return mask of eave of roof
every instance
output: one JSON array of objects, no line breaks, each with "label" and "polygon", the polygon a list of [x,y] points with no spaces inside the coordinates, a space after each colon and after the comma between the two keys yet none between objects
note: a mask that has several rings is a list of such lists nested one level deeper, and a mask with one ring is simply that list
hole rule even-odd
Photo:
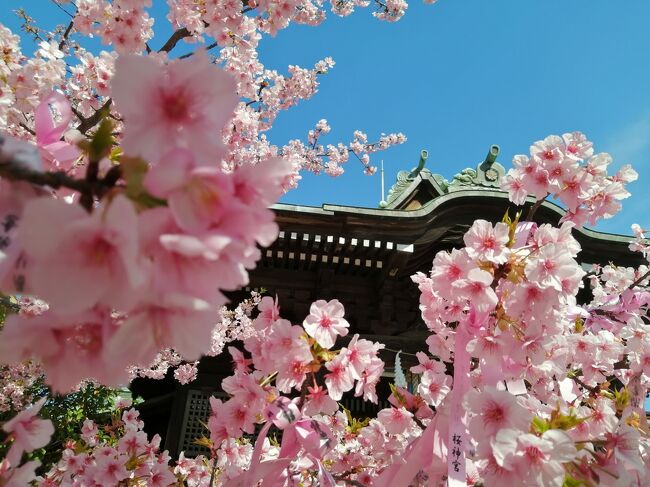
[{"label": "eave of roof", "polygon": [[[499,190],[479,187],[464,189],[440,195],[414,210],[377,209],[342,205],[325,204],[320,207],[285,204],[275,204],[272,208],[276,213],[279,224],[284,230],[308,232],[309,227],[322,234],[339,235],[361,238],[371,236],[406,244],[434,244],[450,229],[470,225],[475,219],[482,218],[494,221],[499,221],[507,209],[511,215],[519,208],[509,202],[507,193]],[[586,260],[595,262],[603,259],[593,259],[603,252],[611,253],[614,260],[622,258],[621,264],[628,265],[643,263],[643,258],[638,254],[632,254],[628,246],[633,237],[608,233],[586,228],[574,229],[574,235],[583,248],[583,254],[591,254],[592,258]],[[537,211],[535,220],[539,223],[557,223],[566,213],[564,209],[546,200]],[[535,202],[532,196],[526,203],[527,208]]]}]

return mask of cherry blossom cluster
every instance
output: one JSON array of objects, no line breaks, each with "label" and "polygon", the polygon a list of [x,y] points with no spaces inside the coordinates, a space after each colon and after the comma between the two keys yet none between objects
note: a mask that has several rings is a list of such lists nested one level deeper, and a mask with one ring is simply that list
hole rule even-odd
[{"label": "cherry blossom cluster", "polygon": [[[221,383],[228,400],[211,399],[212,413],[208,425],[214,465],[188,467],[199,479],[212,478],[216,485],[255,485],[264,478],[275,478],[277,485],[314,481],[320,485],[440,485],[463,462],[463,482],[472,485],[643,485],[647,480],[650,446],[643,405],[650,380],[649,267],[594,266],[588,274],[576,261],[581,248],[572,235],[573,222],[564,222],[559,228],[506,218],[497,224],[478,219],[464,236],[465,247],[436,254],[430,274],[413,276],[420,290],[422,317],[432,333],[427,342],[429,353],[420,352],[411,371],[421,377],[412,391],[393,386],[389,407],[379,411],[376,419],[356,420],[336,404],[346,392],[377,402],[375,387],[385,367],[377,355],[383,346],[355,336],[341,350],[333,350],[337,338],[349,334],[343,308],[337,300],[314,302],[301,327],[281,318],[278,302],[268,296],[244,305],[239,319],[245,321],[244,351],[229,346],[236,372]],[[125,480],[135,467],[111,454],[116,463],[107,470]],[[580,306],[577,296],[587,278],[591,286],[592,301]],[[637,226],[633,249],[645,252],[644,232]],[[182,381],[191,380],[194,371],[190,363],[177,374]],[[173,481],[170,472],[159,467],[160,485]],[[129,315],[110,314],[117,327],[123,327]],[[313,140],[328,127],[323,121],[309,137]],[[63,335],[65,344],[84,337],[77,328],[73,339]],[[248,319],[253,302],[260,313],[254,320]],[[37,319],[51,311],[38,306]],[[257,434],[254,444],[245,437]]]},{"label": "cherry blossom cluster", "polygon": [[[148,440],[135,410],[128,410],[104,429],[87,420],[82,431],[83,441],[66,445],[61,461],[42,479],[34,477],[38,462],[22,462],[23,455],[45,446],[53,432],[52,422],[37,417],[43,399],[2,425],[9,447],[0,465],[0,485],[147,485],[337,485],[383,486],[464,484],[539,486],[645,485],[649,482],[650,444],[643,404],[650,383],[649,266],[634,269],[608,265],[585,271],[576,261],[580,249],[571,229],[616,214],[636,173],[628,166],[608,177],[609,154],[594,154],[591,142],[579,132],[549,137],[532,145],[529,156],[518,156],[502,187],[519,206],[532,194],[539,204],[552,195],[569,210],[560,228],[505,218],[500,224],[477,220],[464,237],[464,248],[436,254],[430,275],[416,274],[423,319],[431,333],[411,372],[420,376],[411,391],[394,385],[389,406],[367,420],[354,418],[337,404],[346,393],[377,403],[376,387],[385,367],[378,355],[383,346],[355,335],[338,351],[334,343],[349,332],[340,302],[316,300],[301,327],[281,318],[277,301],[265,296],[227,315],[222,292],[243,287],[264,246],[271,244],[279,232],[268,206],[299,181],[300,169],[339,175],[351,154],[371,173],[370,154],[406,140],[402,134],[384,135],[374,144],[359,130],[350,144],[322,144],[330,126],[322,119],[303,141],[275,147],[265,136],[280,113],[315,95],[319,77],[335,65],[328,57],[309,69],[290,65],[286,76],[263,66],[256,51],[263,34],[273,34],[293,22],[317,25],[325,16],[323,3],[306,0],[215,1],[169,0],[169,19],[176,30],[157,52],[153,52],[153,22],[146,10],[152,3],[129,0],[77,0],[69,27],[48,33],[29,27],[40,42],[32,59],[22,55],[18,36],[0,27],[0,292],[22,296],[21,312],[8,317],[0,339],[0,357],[16,381],[32,368],[24,361],[35,358],[55,390],[66,392],[88,377],[109,385],[129,381],[131,371],[155,377],[174,364],[179,382],[193,381],[200,355],[220,352],[231,339],[241,339],[245,350],[229,347],[236,371],[221,384],[229,399],[212,398],[209,425],[211,460],[181,458],[173,468],[157,437]],[[375,1],[378,18],[397,21],[408,5],[403,0]],[[76,40],[82,35],[96,35],[120,53],[88,53]],[[371,3],[365,0],[333,1],[332,10],[340,16]],[[170,54],[181,41],[207,44],[176,59]],[[631,248],[648,256],[644,230],[637,226]],[[18,388],[8,390],[12,408],[27,400]],[[592,296],[585,305],[578,302],[578,293]],[[249,318],[254,305],[260,315]]]},{"label": "cherry blossom cluster", "polygon": [[[211,63],[203,52],[189,59],[162,64],[152,59],[125,55],[117,60],[116,72],[111,81],[113,98],[125,122],[118,153],[110,137],[101,143],[99,131],[87,145],[60,140],[70,118],[71,108],[64,96],[54,92],[36,108],[36,146],[5,138],[1,153],[12,169],[32,171],[38,178],[44,169],[68,169],[78,164],[86,168],[86,179],[69,183],[66,191],[52,192],[23,181],[0,181],[7,186],[0,212],[5,223],[0,281],[4,292],[32,295],[45,300],[50,308],[38,316],[15,315],[8,318],[3,333],[1,360],[9,363],[35,358],[44,366],[49,383],[58,391],[68,391],[86,377],[114,386],[127,381],[126,366],[150,363],[161,349],[172,347],[187,360],[197,360],[211,340],[220,307],[226,302],[221,290],[234,290],[248,283],[247,272],[261,255],[257,245],[269,245],[279,232],[268,207],[279,197],[290,168],[281,158],[262,161],[255,166],[239,166],[226,172],[218,163],[226,152],[222,142],[211,135],[222,128],[238,103],[233,79]],[[94,147],[105,144],[99,154]]]},{"label": "cherry blossom cluster", "polygon": [[[441,446],[428,445],[434,449],[433,464],[412,460],[411,467],[421,467],[430,480],[441,481],[448,473],[454,444],[445,435],[456,421],[450,411],[454,394],[459,395],[467,415],[459,425],[467,431],[470,442],[465,448],[467,484],[481,482],[485,485],[596,485],[642,485],[647,482],[649,440],[643,404],[650,381],[647,334],[650,293],[643,288],[648,284],[648,268],[597,267],[589,273],[593,299],[585,305],[578,305],[577,294],[587,273],[574,260],[581,249],[571,234],[573,223],[566,222],[559,228],[507,220],[495,225],[478,219],[464,236],[464,248],[436,254],[430,276],[419,274],[413,277],[420,289],[422,317],[432,333],[427,342],[432,358],[421,353],[412,372],[423,373],[417,395],[435,410],[436,431],[444,431]],[[467,389],[445,374],[448,364],[459,370],[464,356],[468,356],[469,378]],[[524,186],[537,175],[523,172]],[[637,248],[642,233],[638,231]]]},{"label": "cherry blossom cluster", "polygon": [[47,487],[74,485],[108,486],[121,485],[164,487],[176,485],[180,482],[190,487],[208,487],[210,478],[210,463],[204,457],[186,458],[182,453],[174,465],[170,465],[171,459],[167,451],[160,451],[160,437],[156,434],[150,441],[142,429],[144,424],[139,418],[139,413],[134,409],[124,409],[129,407],[129,402],[125,402],[110,425],[101,426],[88,419],[83,422],[81,441],[67,441],[59,462],[40,478],[36,478],[36,485]]},{"label": "cherry blossom cluster", "polygon": [[[32,396],[33,388],[43,377],[43,371],[40,365],[36,362],[27,360],[22,362],[14,363],[0,366],[0,413],[4,413],[12,411],[19,411],[23,409],[35,400]],[[47,304],[40,300],[23,296],[10,306],[17,312],[30,316],[34,316],[40,314],[47,309]]]},{"label": "cherry blossom cluster", "polygon": [[[225,306],[221,307],[220,314],[221,319],[213,329],[211,347],[204,352],[204,356],[217,356],[222,353],[226,344],[236,340],[243,340],[257,333],[252,324],[251,314],[260,302],[261,296],[257,291],[251,291],[251,297],[243,300],[232,311]],[[186,384],[194,380],[198,372],[197,367],[197,362],[183,363],[183,357],[171,349],[165,349],[158,353],[151,364],[146,367],[129,367],[130,378],[141,377],[156,379],[163,379],[170,368],[174,368],[174,378],[182,384]]]},{"label": "cherry blossom cluster", "polygon": [[[218,479],[236,479],[246,485],[254,485],[266,469],[276,469],[283,479],[305,480],[310,477],[321,480],[332,476],[323,466],[323,462],[338,455],[334,452],[335,436],[343,434],[345,421],[337,403],[346,392],[354,390],[354,394],[366,400],[377,402],[375,388],[384,370],[384,364],[377,354],[384,347],[354,335],[346,346],[337,351],[332,350],[337,338],[348,335],[349,323],[345,320],[343,306],[336,300],[314,302],[301,327],[281,318],[278,302],[267,295],[259,304],[259,314],[252,323],[258,333],[243,341],[245,353],[234,347],[229,347],[236,373],[222,382],[222,388],[230,397],[225,401],[211,397],[212,414],[209,420],[210,439],[219,459]],[[264,424],[255,446],[236,447],[235,439],[256,433],[260,422]],[[282,444],[276,449],[265,438],[272,425],[282,431]]]},{"label": "cherry blossom cluster", "polygon": [[49,43],[45,42],[44,48],[38,49],[32,59],[25,57],[20,48],[20,38],[0,23],[0,50],[3,54],[0,60],[0,130],[30,138],[33,133],[33,113],[40,100],[49,94],[53,88],[64,84],[66,76],[66,64],[57,48],[53,54]]},{"label": "cherry blossom cluster", "polygon": [[38,364],[30,361],[20,363],[2,366],[0,368],[0,413],[4,413],[10,411],[17,411],[22,409],[34,399],[28,391],[37,383],[38,379],[42,377],[42,370]]},{"label": "cherry blossom cluster", "polygon": [[540,202],[550,196],[558,199],[569,210],[563,220],[574,222],[578,227],[588,222],[592,226],[600,218],[610,218],[621,209],[620,200],[627,198],[630,194],[625,188],[625,184],[636,180],[638,175],[629,165],[625,165],[613,176],[607,176],[607,167],[612,161],[612,157],[606,153],[594,153],[593,145],[581,132],[571,132],[561,136],[551,135],[540,141],[535,142],[530,148],[530,157],[525,155],[516,155],[513,160],[514,168],[510,170],[502,182],[502,188],[509,192],[511,200],[521,206],[530,193]]},{"label": "cherry blossom cluster", "polygon": [[648,259],[650,254],[650,246],[646,238],[648,231],[642,228],[637,224],[633,224],[631,228],[634,234],[634,240],[631,242],[629,247],[631,251],[641,252],[646,259]]},{"label": "cherry blossom cluster", "polygon": [[21,411],[2,425],[2,430],[7,436],[7,441],[11,443],[5,458],[0,461],[0,485],[11,487],[17,487],[29,485],[36,478],[35,470],[40,466],[40,462],[36,460],[22,462],[23,454],[32,452],[47,445],[54,432],[52,421],[39,418],[38,414],[45,401],[44,397],[28,409]]},{"label": "cherry blossom cluster", "polygon": [[[218,49],[215,61],[232,74],[237,82],[237,93],[242,99],[222,133],[228,150],[223,156],[225,165],[257,164],[260,160],[286,152],[294,167],[294,174],[288,179],[285,189],[294,188],[299,180],[298,170],[322,172],[325,166],[314,165],[314,159],[293,153],[270,143],[265,136],[279,112],[315,95],[319,85],[317,77],[326,73],[335,65],[329,56],[316,63],[312,70],[289,64],[287,76],[266,67],[259,61],[257,50],[261,36],[285,27],[292,21],[314,25],[323,20],[325,13],[320,3],[302,2],[267,3],[201,2],[170,0],[168,19],[176,30],[155,52],[149,44],[153,44],[153,20],[146,11],[153,3],[128,0],[83,0],[75,3],[70,25],[53,32],[47,32],[30,23],[30,28],[42,42],[35,58],[29,59],[20,52],[19,38],[0,25],[0,47],[5,54],[0,61],[0,72],[7,72],[0,80],[0,129],[20,138],[31,140],[36,130],[34,113],[39,103],[54,90],[63,90],[70,101],[73,114],[65,125],[73,120],[80,133],[85,134],[99,123],[101,110],[108,111],[114,122],[114,132],[121,134],[123,117],[111,96],[111,81],[117,54],[144,54],[161,63],[167,61],[171,52],[184,40],[187,45],[206,43],[213,39],[207,49]],[[99,36],[104,44],[114,46],[115,52],[90,53],[81,44],[82,36]],[[76,141],[80,134],[73,130],[57,136]],[[330,175],[340,175],[342,171],[333,159]],[[374,168],[364,161],[363,170],[371,174]],[[389,145],[373,144],[374,150],[383,150]],[[377,2],[380,11],[395,10]],[[369,150],[357,155],[362,157],[373,152]],[[197,52],[188,52],[181,57],[193,56]],[[69,169],[74,174],[78,166],[74,165]],[[388,138],[400,137],[392,133]]]},{"label": "cherry blossom cluster", "polygon": [[354,155],[362,165],[366,174],[371,175],[376,172],[376,167],[370,164],[370,154],[379,150],[384,150],[393,145],[397,145],[406,142],[406,137],[400,133],[387,135],[383,134],[377,142],[369,144],[367,135],[360,131],[354,131],[354,140],[347,145],[340,143],[336,145],[329,144],[325,146],[319,143],[319,138],[330,132],[331,128],[324,118],[317,123],[315,129],[309,131],[306,144],[299,140],[292,140],[282,148],[280,154],[284,157],[299,164],[301,168],[317,174],[322,171],[331,176],[335,177],[341,175],[344,171],[343,164],[349,160],[350,154]]},{"label": "cherry blossom cluster", "polygon": [[[213,37],[223,44],[229,41],[234,42],[241,35],[244,25],[250,21],[257,32],[274,35],[292,22],[310,25],[318,25],[326,18],[326,12],[322,1],[303,0],[257,1],[246,3],[244,10],[241,3],[225,0],[214,2],[199,3],[188,0],[168,0],[170,11],[168,18],[177,28],[185,28],[194,36],[200,39],[205,35]],[[373,4],[378,10],[372,14],[382,20],[395,21],[402,17],[408,5],[403,1],[382,2],[377,0]],[[372,3],[368,0],[330,1],[331,11],[336,15],[347,16],[353,13],[356,7],[368,7]]]},{"label": "cherry blossom cluster", "polygon": [[103,44],[112,46],[120,54],[140,53],[145,50],[147,41],[153,37],[153,32],[152,28],[154,21],[147,13],[146,8],[151,7],[151,0],[114,0],[110,3],[106,0],[80,0],[76,2],[77,10],[73,22],[74,29],[86,35],[98,35],[102,40]]}]

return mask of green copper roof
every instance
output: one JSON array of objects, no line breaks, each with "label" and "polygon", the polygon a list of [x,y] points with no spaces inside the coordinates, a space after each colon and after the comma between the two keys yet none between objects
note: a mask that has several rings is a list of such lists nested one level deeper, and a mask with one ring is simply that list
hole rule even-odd
[{"label": "green copper roof", "polygon": [[451,192],[473,188],[488,188],[492,189],[499,188],[501,179],[505,176],[505,169],[496,159],[500,148],[496,145],[492,145],[484,161],[477,165],[476,169],[466,168],[456,175],[449,181],[439,174],[434,174],[428,169],[424,167],[428,155],[427,151],[422,151],[418,167],[410,171],[402,171],[398,172],[395,184],[389,190],[386,201],[381,201],[378,207],[388,209],[395,209],[409,193],[415,190],[421,181],[428,180],[439,196]]}]

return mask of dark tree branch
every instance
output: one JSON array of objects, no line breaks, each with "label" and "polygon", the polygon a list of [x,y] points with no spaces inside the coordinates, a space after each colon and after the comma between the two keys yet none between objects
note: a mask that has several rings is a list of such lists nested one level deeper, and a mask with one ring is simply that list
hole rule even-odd
[{"label": "dark tree branch", "polygon": [[21,123],[20,121],[19,126],[25,130],[30,133],[30,134],[36,136],[35,131],[30,128],[25,124],[22,121]]},{"label": "dark tree branch", "polygon": [[637,286],[643,281],[649,277],[650,277],[650,270],[648,271],[637,279],[631,284],[629,285],[628,289],[632,289]]},{"label": "dark tree branch", "polygon": [[[65,13],[72,18],[74,18],[74,15],[69,12],[56,0],[52,0],[53,3],[61,10]],[[76,9],[76,4],[72,3],[75,7]]]},{"label": "dark tree branch", "polygon": [[529,211],[525,219],[525,221],[533,221],[533,218],[536,212],[541,206],[548,196],[548,193],[545,197],[537,201],[531,206]]},{"label": "dark tree branch", "polygon": [[70,21],[70,22],[67,27],[63,34],[61,41],[60,41],[57,49],[62,50],[65,45],[72,30],[73,26],[73,21]]},{"label": "dark tree branch", "polygon": [[95,168],[89,165],[86,179],[75,179],[62,171],[52,172],[43,172],[37,171],[16,160],[9,160],[0,162],[0,177],[14,181],[24,181],[39,186],[46,186],[56,189],[64,187],[81,193],[80,202],[89,212],[92,208],[94,197],[100,199],[109,191],[116,186],[122,175],[120,166],[113,166],[107,173],[103,179],[99,179],[94,172]]},{"label": "dark tree branch", "polygon": [[52,172],[44,172],[36,171],[15,160],[0,162],[0,177],[14,181],[25,181],[40,186],[48,186],[54,189],[58,189],[62,187],[81,192],[88,192],[92,187],[87,181],[72,178],[62,171]]},{"label": "dark tree branch", "polygon": [[[179,59],[184,59],[188,58],[192,56],[196,53],[196,51],[192,51],[194,52],[187,53],[180,56],[179,55]],[[208,51],[218,46],[218,42],[213,42],[213,43],[205,47],[205,50]]]},{"label": "dark tree branch", "polygon": [[89,117],[85,118],[76,113],[76,115],[80,118],[81,122],[77,127],[77,130],[84,134],[89,130],[99,123],[102,119],[104,115],[104,111],[111,107],[112,101],[110,97],[104,104],[104,105],[97,110]]},{"label": "dark tree branch", "polygon": [[183,28],[176,30],[165,43],[157,52],[170,52],[176,45],[179,41],[185,38],[190,36],[191,34],[187,28],[183,27]]},{"label": "dark tree branch", "polygon": [[216,474],[217,466],[217,461],[216,456],[212,458],[213,466],[212,466],[210,478],[209,483],[209,487],[213,487]]},{"label": "dark tree branch", "polygon": [[355,480],[353,480],[349,479],[346,475],[333,475],[333,478],[338,481],[342,481],[346,483],[347,485],[351,485],[357,487],[364,487],[364,484],[361,483]]}]

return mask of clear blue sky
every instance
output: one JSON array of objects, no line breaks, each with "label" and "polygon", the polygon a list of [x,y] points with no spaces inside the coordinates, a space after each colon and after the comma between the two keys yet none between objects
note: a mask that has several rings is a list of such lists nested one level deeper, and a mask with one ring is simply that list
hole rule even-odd
[{"label": "clear blue sky", "polygon": [[[295,25],[262,42],[260,58],[268,67],[285,73],[289,63],[309,67],[324,56],[332,56],[337,64],[329,74],[321,78],[320,92],[312,99],[280,115],[269,137],[278,146],[293,138],[301,138],[322,117],[334,127],[326,142],[349,141],[354,129],[364,130],[373,140],[382,132],[401,131],[407,135],[408,143],[377,155],[375,161],[385,160],[387,188],[398,170],[414,167],[421,148],[430,150],[429,168],[449,178],[464,167],[472,167],[482,160],[490,144],[497,143],[503,148],[500,160],[508,168],[514,154],[527,152],[530,143],[552,133],[581,130],[594,141],[596,150],[611,152],[617,166],[630,162],[640,174],[640,180],[630,186],[633,196],[625,202],[621,215],[600,225],[599,229],[627,234],[633,221],[650,228],[645,189],[650,177],[650,1],[630,0],[616,4],[607,0],[558,0],[532,1],[439,0],[433,7],[414,0],[402,20],[393,24],[375,20],[366,8],[347,18],[330,17],[318,28]],[[345,176],[338,178],[305,176],[300,188],[285,196],[285,202],[313,205],[333,203],[375,207],[380,197],[380,178],[364,176],[358,164],[350,159]],[[10,4],[24,7],[46,26],[66,21],[66,16],[46,0],[11,0]],[[155,0],[152,15],[157,16],[155,46],[161,44],[171,30],[164,16],[166,2]],[[17,24],[8,8],[0,13],[0,21],[14,28]]]}]

